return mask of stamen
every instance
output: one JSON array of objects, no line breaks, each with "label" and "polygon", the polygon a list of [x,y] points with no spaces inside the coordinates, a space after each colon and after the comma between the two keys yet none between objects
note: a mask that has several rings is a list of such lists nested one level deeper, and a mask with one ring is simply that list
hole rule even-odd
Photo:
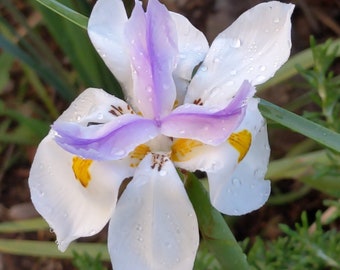
[{"label": "stamen", "polygon": [[72,167],[75,177],[82,185],[82,186],[86,188],[88,185],[91,179],[91,176],[89,172],[89,168],[91,165],[93,161],[88,159],[84,159],[76,156],[74,157],[73,158],[73,163]]},{"label": "stamen", "polygon": [[238,163],[239,162],[241,162],[249,150],[251,144],[252,138],[252,137],[251,133],[247,130],[243,130],[241,131],[236,133],[232,133],[228,139],[228,141],[239,153]]},{"label": "stamen", "polygon": [[195,140],[187,139],[180,138],[175,140],[171,148],[171,160],[175,162],[180,162],[187,161],[191,159],[193,155],[193,150],[198,147],[203,146],[203,143]]}]

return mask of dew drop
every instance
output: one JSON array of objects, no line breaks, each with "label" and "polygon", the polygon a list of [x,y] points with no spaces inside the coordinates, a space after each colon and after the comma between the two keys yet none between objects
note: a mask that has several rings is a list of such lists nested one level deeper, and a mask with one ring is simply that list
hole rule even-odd
[{"label": "dew drop", "polygon": [[257,83],[261,83],[265,81],[266,79],[266,77],[262,75],[258,75],[260,76],[257,76],[255,80],[256,80]]},{"label": "dew drop", "polygon": [[241,40],[238,38],[234,39],[232,39],[231,42],[231,47],[236,48],[240,48],[241,46]]},{"label": "dew drop", "polygon": [[151,93],[152,91],[152,87],[151,86],[147,86],[146,89],[147,92]]},{"label": "dew drop", "polygon": [[208,68],[207,67],[202,65],[200,68],[200,70],[204,72],[208,70]]},{"label": "dew drop", "polygon": [[159,172],[160,176],[164,176],[167,175],[167,171],[165,170],[160,170]]},{"label": "dew drop", "polygon": [[237,178],[233,178],[232,180],[232,184],[235,186],[241,186],[242,185],[241,180]]},{"label": "dew drop", "polygon": [[217,57],[213,59],[214,64],[215,63],[217,63],[221,62],[220,58]]},{"label": "dew drop", "polygon": [[266,70],[266,66],[262,65],[260,66],[259,67],[260,72],[261,71],[265,71]]},{"label": "dew drop", "polygon": [[125,151],[123,150],[121,150],[114,153],[114,154],[118,156],[124,156],[125,155]]},{"label": "dew drop", "polygon": [[279,24],[280,20],[277,16],[277,18],[274,18],[273,22],[277,24],[278,22]]},{"label": "dew drop", "polygon": [[231,80],[226,82],[226,86],[230,86],[234,85],[234,81]]},{"label": "dew drop", "polygon": [[232,70],[231,72],[230,70],[230,75],[235,76],[237,74],[237,70]]}]

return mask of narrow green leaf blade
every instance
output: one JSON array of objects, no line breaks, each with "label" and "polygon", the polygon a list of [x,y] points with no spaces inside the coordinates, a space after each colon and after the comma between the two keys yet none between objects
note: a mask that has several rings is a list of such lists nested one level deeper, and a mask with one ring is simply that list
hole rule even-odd
[{"label": "narrow green leaf blade", "polygon": [[296,114],[286,110],[265,100],[261,99],[259,104],[259,108],[261,112],[265,117],[274,121],[288,128],[314,140],[325,146],[338,152],[340,152],[340,134],[337,133],[322,126],[304,118]]},{"label": "narrow green leaf blade", "polygon": [[201,234],[207,246],[219,262],[223,270],[245,270],[250,269],[246,259],[246,256],[237,242],[221,214],[211,205],[209,197],[206,190],[196,177],[192,174],[189,174],[185,182],[185,187],[195,210],[197,217]]},{"label": "narrow green leaf blade", "polygon": [[85,30],[86,30],[88,22],[88,18],[85,16],[69,8],[55,0],[35,0],[38,2],[43,5],[62,16],[63,17],[77,25]]},{"label": "narrow green leaf blade", "polygon": [[46,222],[46,221],[41,218],[33,218],[35,219],[31,219],[15,221],[4,222],[0,223],[0,233],[12,233],[27,232],[31,232],[40,230],[44,230],[49,228],[49,226]]},{"label": "narrow green leaf blade", "polygon": [[87,253],[90,256],[96,257],[100,253],[102,261],[109,261],[110,259],[107,249],[106,244],[100,243],[72,243],[69,247],[65,252],[60,252],[57,248],[56,243],[44,241],[22,240],[4,239],[0,239],[0,252],[18,255],[26,256],[47,257],[63,259],[69,259],[73,258],[73,251],[75,251],[79,254]]}]

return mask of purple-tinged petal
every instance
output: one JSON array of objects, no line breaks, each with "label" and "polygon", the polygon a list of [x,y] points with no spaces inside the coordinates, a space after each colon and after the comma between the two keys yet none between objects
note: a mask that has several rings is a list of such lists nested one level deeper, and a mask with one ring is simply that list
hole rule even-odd
[{"label": "purple-tinged petal", "polygon": [[204,106],[200,106],[193,104],[186,104],[177,108],[167,117],[162,120],[161,133],[168,136],[178,138],[187,138],[197,140],[210,145],[217,145],[225,141],[228,137],[238,126],[243,119],[246,106],[248,99],[253,96],[255,89],[249,82],[245,81],[228,106],[221,110],[216,111],[216,109],[208,108]]},{"label": "purple-tinged petal", "polygon": [[91,125],[87,127],[75,123],[58,121],[53,125],[53,129],[56,133],[55,140],[60,146],[69,152],[82,157],[85,158],[97,160],[117,160],[125,157],[139,145],[144,143],[155,137],[159,134],[159,129],[153,120],[143,118],[133,114],[120,116],[108,123],[102,124]]},{"label": "purple-tinged petal", "polygon": [[150,118],[159,118],[169,113],[173,107],[176,96],[176,91],[172,73],[175,67],[177,58],[177,43],[176,28],[165,6],[156,1],[149,1],[148,10],[144,14],[141,4],[137,2],[125,29],[125,33],[128,40],[132,69],[133,67],[134,102],[145,117]]}]

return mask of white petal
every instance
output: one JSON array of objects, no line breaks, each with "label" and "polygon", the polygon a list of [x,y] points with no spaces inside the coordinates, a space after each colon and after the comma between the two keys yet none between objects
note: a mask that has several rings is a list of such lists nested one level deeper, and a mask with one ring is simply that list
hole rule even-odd
[{"label": "white petal", "polygon": [[33,203],[37,210],[46,220],[56,234],[59,248],[63,252],[71,241],[80,237],[93,235],[101,230],[105,225],[111,216],[115,206],[119,186],[122,180],[127,177],[132,175],[132,169],[122,161],[113,163],[111,162],[93,162],[89,168],[91,179],[87,187],[84,187],[75,177],[72,167],[72,160],[74,156],[68,153],[58,146],[53,140],[50,133],[40,144],[33,162],[29,178],[29,185]]},{"label": "white petal", "polygon": [[140,164],[133,179],[129,184],[118,202],[116,210],[110,222],[109,233],[109,250],[114,270],[129,270],[133,269],[144,270],[192,269],[199,239],[197,220],[192,206],[188,198],[182,183],[171,161],[165,156],[154,154],[148,154]]},{"label": "white petal", "polygon": [[126,102],[111,95],[101,89],[93,88],[88,88],[78,96],[56,121],[74,122],[79,123],[84,126],[88,126],[89,122],[105,123],[111,120],[116,117],[111,111],[115,109],[111,106],[115,106],[116,108],[120,107],[121,111],[122,112],[116,111],[116,113],[120,114],[127,114],[133,113],[131,109]]},{"label": "white petal", "polygon": [[274,1],[260,4],[242,14],[232,25],[216,37],[203,63],[197,72],[189,86],[186,102],[190,103],[199,98],[204,101],[204,105],[223,105],[228,99],[234,95],[244,80],[248,80],[254,85],[261,84],[270,78],[289,57],[291,45],[291,37],[290,39],[291,26],[290,17],[293,11],[294,5]]},{"label": "white petal", "polygon": [[124,34],[125,24],[128,20],[124,5],[121,0],[98,0],[95,5],[90,16],[88,26],[88,34],[94,46],[108,67],[121,84],[127,95],[128,95],[127,90],[131,89],[132,83],[132,72],[131,72],[129,56],[127,49],[127,41]]},{"label": "white petal", "polygon": [[187,86],[192,77],[193,69],[201,62],[202,62],[209,48],[208,42],[202,32],[197,29],[183,16],[177,13],[171,12],[171,16],[175,23],[177,31],[178,43],[179,56],[178,57],[178,63],[173,75],[175,80],[178,92],[178,102],[182,105]]},{"label": "white petal", "polygon": [[[249,151],[240,163],[235,163],[239,157],[239,153],[234,149],[234,154],[229,154],[225,167],[214,171],[208,171],[208,176],[210,192],[210,199],[215,208],[224,213],[230,215],[240,215],[248,213],[261,207],[268,199],[270,192],[270,182],[264,179],[269,160],[270,150],[268,139],[266,124],[258,110],[256,99],[248,107],[245,119],[236,132],[246,128],[252,135],[252,142]],[[237,165],[232,167],[229,162]],[[230,150],[230,144],[227,144]]]}]

